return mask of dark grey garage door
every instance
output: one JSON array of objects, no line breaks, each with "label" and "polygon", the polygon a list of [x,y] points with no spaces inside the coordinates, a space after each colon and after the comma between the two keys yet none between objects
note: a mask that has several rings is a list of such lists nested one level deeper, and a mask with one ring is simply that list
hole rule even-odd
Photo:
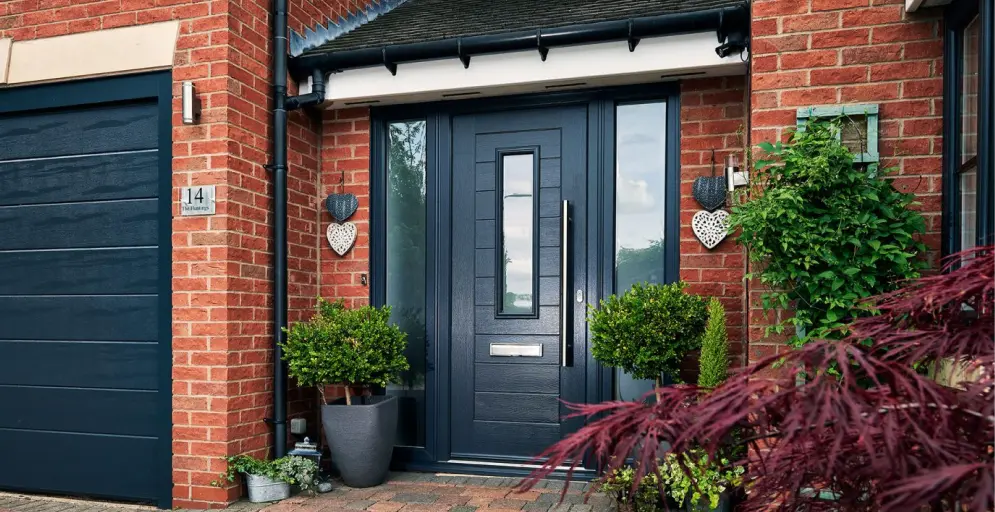
[{"label": "dark grey garage door", "polygon": [[0,90],[0,488],[147,501],[169,506],[169,200],[169,185],[169,76],[161,74]]}]

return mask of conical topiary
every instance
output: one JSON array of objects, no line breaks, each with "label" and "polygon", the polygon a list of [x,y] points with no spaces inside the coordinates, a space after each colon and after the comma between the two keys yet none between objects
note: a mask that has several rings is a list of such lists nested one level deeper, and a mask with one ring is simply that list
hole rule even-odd
[{"label": "conical topiary", "polygon": [[728,339],[725,321],[725,311],[719,300],[713,297],[708,304],[708,320],[703,338],[699,361],[699,374],[698,385],[705,388],[713,388],[724,382],[727,376],[729,363],[728,356]]}]

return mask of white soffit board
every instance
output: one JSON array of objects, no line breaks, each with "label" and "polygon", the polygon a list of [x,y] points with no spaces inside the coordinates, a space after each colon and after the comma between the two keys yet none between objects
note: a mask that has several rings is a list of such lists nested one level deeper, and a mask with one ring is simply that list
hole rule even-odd
[{"label": "white soffit board", "polygon": [[921,8],[935,7],[949,4],[952,0],[906,0],[906,12],[913,12]]},{"label": "white soffit board", "polygon": [[14,41],[11,47],[8,69],[7,84],[11,85],[120,74],[171,68],[179,29],[179,21],[164,22],[23,41]]},{"label": "white soffit board", "polygon": [[[741,75],[746,73],[745,55],[735,54],[721,59],[714,50],[718,46],[715,31],[641,39],[634,52],[628,51],[627,41],[620,41],[551,48],[544,62],[534,50],[472,56],[468,69],[456,58],[397,64],[397,74],[393,75],[383,66],[352,69],[330,75],[326,87],[325,106],[332,109],[356,105],[378,105],[502,95],[588,87],[642,83],[686,77]],[[301,83],[302,92],[309,90],[308,83]]]}]

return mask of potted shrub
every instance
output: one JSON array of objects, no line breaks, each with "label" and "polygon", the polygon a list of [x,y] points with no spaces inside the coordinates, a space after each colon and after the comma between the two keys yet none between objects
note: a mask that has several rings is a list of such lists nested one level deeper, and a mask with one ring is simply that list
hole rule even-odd
[{"label": "potted shrub", "polygon": [[[731,495],[733,490],[742,485],[745,468],[742,464],[730,463],[730,458],[737,459],[743,455],[743,450],[735,448],[733,443],[728,443],[717,453],[715,461],[710,460],[707,453],[698,448],[679,454],[669,453],[660,465],[660,470],[669,495],[679,503],[683,503],[689,512],[705,511],[726,512],[732,510]],[[728,338],[725,322],[725,310],[718,298],[711,298],[707,304],[708,318],[700,350],[698,384],[706,393],[722,384],[727,378],[729,365]]]},{"label": "potted shrub", "polygon": [[219,476],[219,480],[211,483],[219,488],[227,483],[234,482],[237,475],[241,474],[245,476],[250,502],[257,503],[277,501],[290,497],[290,485],[298,485],[302,491],[314,493],[319,466],[313,461],[299,456],[287,456],[272,461],[262,460],[244,454],[225,458],[227,465],[227,471]]},{"label": "potted shrub", "polygon": [[704,388],[713,389],[725,381],[728,375],[729,360],[728,349],[728,336],[725,321],[725,311],[720,301],[714,297],[709,300],[707,308],[708,314],[707,323],[703,337],[699,359],[699,367],[698,386]]},{"label": "potted shrub", "polygon": [[683,361],[688,353],[700,347],[706,319],[705,301],[700,297],[685,292],[683,282],[664,285],[656,284],[635,284],[621,296],[613,295],[602,301],[599,308],[592,308],[588,317],[592,334],[592,354],[601,364],[620,368],[635,378],[655,380],[658,398],[664,374],[675,382],[680,382],[679,372]]},{"label": "potted shrub", "polygon": [[[334,466],[346,484],[352,487],[368,487],[378,485],[385,480],[393,450],[398,414],[397,398],[392,396],[370,396],[370,386],[386,387],[388,383],[397,382],[401,373],[410,367],[405,358],[406,334],[389,321],[390,309],[366,306],[348,310],[342,302],[328,302],[319,298],[314,316],[308,321],[295,324],[287,332],[287,340],[282,345],[289,372],[302,386],[316,386],[322,398],[322,423]],[[327,385],[343,385],[345,397],[330,403],[324,393]],[[353,396],[354,388],[364,389],[363,395]]]}]

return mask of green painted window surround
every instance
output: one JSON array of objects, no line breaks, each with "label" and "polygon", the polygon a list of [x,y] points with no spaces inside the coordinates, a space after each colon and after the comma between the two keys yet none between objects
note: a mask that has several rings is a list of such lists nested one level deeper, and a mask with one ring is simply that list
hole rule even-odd
[{"label": "green painted window surround", "polygon": [[855,161],[859,163],[878,163],[880,159],[878,147],[879,135],[879,106],[875,104],[857,104],[855,105],[821,106],[813,107],[802,107],[797,109],[797,126],[799,130],[804,130],[807,123],[814,119],[833,119],[841,117],[865,117],[867,125],[865,146],[866,152],[857,155]]}]

